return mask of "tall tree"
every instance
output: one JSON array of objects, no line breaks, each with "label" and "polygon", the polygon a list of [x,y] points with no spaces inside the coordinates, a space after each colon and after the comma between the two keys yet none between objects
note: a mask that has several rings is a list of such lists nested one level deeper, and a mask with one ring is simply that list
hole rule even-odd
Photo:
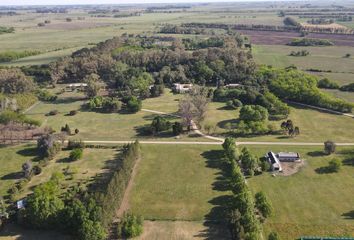
[{"label": "tall tree", "polygon": [[84,78],[84,82],[87,83],[86,95],[90,98],[97,96],[102,88],[102,83],[99,75],[93,73],[89,75],[88,75]]}]

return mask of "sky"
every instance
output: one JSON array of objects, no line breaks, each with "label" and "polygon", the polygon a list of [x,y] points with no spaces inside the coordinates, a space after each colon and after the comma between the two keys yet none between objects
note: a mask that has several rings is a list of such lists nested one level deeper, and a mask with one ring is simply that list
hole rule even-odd
[{"label": "sky", "polygon": [[0,6],[3,5],[58,5],[81,4],[122,4],[143,3],[163,3],[192,2],[230,2],[253,1],[258,1],[256,0],[0,0]]}]

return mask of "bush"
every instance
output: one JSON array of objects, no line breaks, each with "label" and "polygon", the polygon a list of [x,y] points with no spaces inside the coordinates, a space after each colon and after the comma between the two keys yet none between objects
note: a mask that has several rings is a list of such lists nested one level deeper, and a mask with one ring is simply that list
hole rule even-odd
[{"label": "bush", "polygon": [[319,88],[332,89],[338,89],[339,87],[340,86],[336,83],[331,81],[327,78],[325,78],[320,80],[319,80],[317,85]]},{"label": "bush", "polygon": [[52,110],[47,114],[50,116],[54,116],[58,114],[59,113],[58,110]]},{"label": "bush", "polygon": [[154,134],[156,134],[170,129],[171,125],[169,121],[167,121],[164,117],[160,116],[156,116],[153,120],[150,126],[151,132]]},{"label": "bush", "polygon": [[280,240],[280,239],[279,235],[275,232],[271,232],[268,237],[268,240]]},{"label": "bush", "polygon": [[351,84],[345,85],[341,87],[340,88],[341,91],[345,91],[354,92],[354,83],[349,83]]},{"label": "bush", "polygon": [[65,126],[61,128],[61,132],[65,132],[66,134],[71,135],[71,130],[68,124],[65,125]]},{"label": "bush", "polygon": [[83,148],[81,149],[85,148],[85,143],[83,141],[79,140],[69,140],[68,142],[67,149],[71,150],[79,148]]},{"label": "bush", "polygon": [[70,117],[71,116],[75,116],[78,112],[77,110],[73,110],[69,112]]},{"label": "bush", "polygon": [[79,133],[79,129],[75,129],[75,134],[78,134]]},{"label": "bush", "polygon": [[39,166],[37,165],[33,167],[33,173],[34,175],[38,175],[41,174],[42,170],[43,169]]},{"label": "bush", "polygon": [[37,92],[37,96],[39,100],[49,102],[54,102],[57,98],[57,96],[53,94],[46,90],[38,90]]},{"label": "bush", "polygon": [[39,27],[44,27],[45,25],[45,23],[41,23],[43,22],[39,23],[36,25]]},{"label": "bush", "polygon": [[326,39],[317,39],[307,38],[303,38],[301,39],[294,39],[287,45],[294,46],[330,46],[334,45],[333,42],[330,41]]},{"label": "bush", "polygon": [[75,148],[77,149],[73,149],[70,153],[69,159],[72,161],[76,161],[81,159],[83,156],[83,149],[81,148]]},{"label": "bush", "polygon": [[117,232],[120,233],[120,237],[125,238],[133,238],[139,236],[143,231],[143,218],[140,216],[136,216],[132,214],[128,213],[125,213],[122,219],[122,221],[118,226]]},{"label": "bush", "polygon": [[329,161],[328,170],[331,172],[338,172],[340,169],[342,165],[343,164],[339,161],[341,160],[336,159],[332,159],[334,160]]}]

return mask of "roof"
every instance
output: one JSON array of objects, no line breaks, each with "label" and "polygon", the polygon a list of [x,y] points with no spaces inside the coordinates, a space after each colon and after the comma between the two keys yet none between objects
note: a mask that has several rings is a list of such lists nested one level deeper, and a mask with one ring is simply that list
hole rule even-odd
[{"label": "roof", "polygon": [[70,87],[86,87],[87,85],[87,83],[73,83],[68,85]]},{"label": "roof", "polygon": [[299,154],[294,152],[279,152],[277,155],[277,157],[282,158],[299,158]]}]

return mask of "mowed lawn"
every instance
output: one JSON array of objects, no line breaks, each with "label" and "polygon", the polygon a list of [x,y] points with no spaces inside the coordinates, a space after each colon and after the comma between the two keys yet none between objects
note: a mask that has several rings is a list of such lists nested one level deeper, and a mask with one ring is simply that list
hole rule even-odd
[{"label": "mowed lawn", "polygon": [[[29,111],[27,113],[28,116],[41,121],[44,126],[52,127],[55,131],[60,131],[61,127],[68,123],[73,133],[75,129],[79,129],[79,134],[70,137],[78,139],[100,141],[104,140],[111,141],[140,139],[145,140],[177,141],[181,140],[192,141],[207,141],[207,139],[192,134],[184,134],[178,139],[172,134],[172,130],[164,132],[156,136],[151,136],[144,131],[151,123],[154,118],[157,114],[141,111],[135,114],[119,113],[101,113],[81,109],[86,101],[83,94],[67,92],[61,95],[55,103],[40,103]],[[143,102],[143,108],[170,113],[174,113],[177,109],[178,103],[175,99],[179,98],[166,91],[166,95],[159,98],[154,98],[148,99]],[[60,113],[54,116],[46,116],[51,110],[56,110]],[[80,111],[74,116],[68,116],[68,113],[73,110]],[[180,120],[174,117],[168,116],[168,120],[172,122]]]},{"label": "mowed lawn", "polygon": [[142,159],[138,168],[138,173],[134,181],[130,202],[131,212],[142,215],[145,219],[152,220],[174,220],[203,221],[210,212],[214,206],[212,203],[216,198],[226,192],[221,192],[215,189],[213,185],[219,175],[219,170],[214,166],[220,164],[222,153],[221,146],[183,145],[142,145]]},{"label": "mowed lawn", "polygon": [[269,231],[275,231],[279,233],[282,240],[292,239],[296,239],[302,236],[354,236],[354,180],[354,165],[344,165],[341,170],[337,173],[320,174],[315,171],[318,168],[327,166],[329,160],[336,158],[341,160],[347,164],[350,159],[354,160],[354,148],[337,148],[337,154],[329,156],[323,155],[323,149],[320,147],[302,147],[272,146],[273,147],[257,146],[250,147],[251,151],[261,157],[269,150],[276,152],[283,151],[292,151],[299,152],[305,161],[305,166],[297,173],[288,177],[280,176],[273,177],[271,174],[266,173],[249,179],[248,183],[253,192],[264,191],[272,203],[274,210],[274,215],[265,223],[265,233],[269,233]]},{"label": "mowed lawn", "polygon": [[[300,128],[300,135],[296,136],[295,138],[282,135],[272,135],[254,136],[238,138],[237,141],[268,141],[275,142],[273,141],[286,142],[323,142],[329,139],[338,142],[354,142],[353,136],[354,134],[354,119],[345,116],[337,115],[308,108],[301,107],[293,105],[291,108],[291,112],[289,117],[294,123],[294,124]],[[204,121],[204,125],[209,124],[215,127],[215,131],[211,131],[212,135],[225,136],[232,129],[236,128],[239,114],[239,110],[229,110],[224,107],[226,103],[211,103],[209,106],[209,110]],[[270,124],[274,125],[277,129],[280,129],[280,125],[282,121],[270,121]]]}]

